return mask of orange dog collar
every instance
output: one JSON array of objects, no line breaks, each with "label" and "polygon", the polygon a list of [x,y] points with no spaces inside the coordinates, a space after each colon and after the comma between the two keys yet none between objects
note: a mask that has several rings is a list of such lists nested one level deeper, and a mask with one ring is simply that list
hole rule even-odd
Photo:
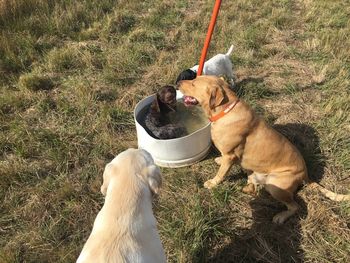
[{"label": "orange dog collar", "polygon": [[238,104],[239,100],[238,98],[236,101],[230,104],[222,111],[216,115],[213,116],[208,119],[212,122],[215,122],[216,121],[224,116]]}]

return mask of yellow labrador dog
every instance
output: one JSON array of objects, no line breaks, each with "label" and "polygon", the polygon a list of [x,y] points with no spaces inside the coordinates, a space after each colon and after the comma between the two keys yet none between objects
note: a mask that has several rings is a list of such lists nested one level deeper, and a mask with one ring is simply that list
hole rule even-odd
[{"label": "yellow labrador dog", "polygon": [[152,211],[152,193],[158,194],[161,183],[161,176],[159,168],[155,166],[152,157],[147,151],[139,149],[128,149],[115,157],[105,168],[103,175],[103,184],[101,188],[102,195],[105,195],[105,203],[95,219],[92,231],[77,261],[79,263],[122,263],[126,262],[139,263],[159,263],[167,262],[157,229],[157,223]]},{"label": "yellow labrador dog", "polygon": [[[179,82],[179,89],[185,95],[184,104],[195,104],[199,103],[211,122],[211,134],[213,142],[222,155],[214,160],[220,165],[218,173],[214,178],[205,182],[204,186],[209,189],[223,181],[230,168],[235,163],[239,163],[244,169],[254,171],[248,178],[248,185],[242,190],[250,193],[255,192],[257,184],[262,184],[273,197],[286,205],[288,209],[275,215],[273,219],[274,223],[282,223],[297,211],[298,206],[294,199],[294,194],[300,185],[309,181],[306,166],[303,158],[295,146],[290,143],[285,137],[269,126],[255,114],[251,107],[237,97],[224,80],[214,76],[200,76],[193,80],[186,80]],[[350,195],[339,195],[323,188],[316,183],[311,183],[329,198],[337,201],[350,199]]]}]

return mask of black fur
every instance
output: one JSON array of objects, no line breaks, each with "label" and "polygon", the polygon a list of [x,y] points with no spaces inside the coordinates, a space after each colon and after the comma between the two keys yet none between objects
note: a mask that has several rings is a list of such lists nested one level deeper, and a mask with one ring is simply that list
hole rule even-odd
[{"label": "black fur", "polygon": [[176,111],[176,91],[174,87],[170,86],[164,86],[159,90],[146,115],[145,120],[145,126],[154,137],[160,139],[168,139],[177,138],[186,135],[186,128],[178,124],[171,124],[169,118],[168,113],[172,111]]},{"label": "black fur", "polygon": [[190,69],[187,69],[183,71],[178,75],[176,82],[177,85],[179,81],[184,80],[191,80],[195,79],[197,75],[196,72],[195,72]]}]

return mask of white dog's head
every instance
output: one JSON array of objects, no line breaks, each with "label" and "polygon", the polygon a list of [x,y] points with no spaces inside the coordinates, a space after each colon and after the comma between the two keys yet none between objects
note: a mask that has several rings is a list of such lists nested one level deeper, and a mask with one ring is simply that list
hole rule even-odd
[{"label": "white dog's head", "polygon": [[[108,187],[110,184],[112,178],[118,178],[118,175],[129,176],[135,176],[140,179],[149,186],[150,189],[153,193],[158,194],[162,182],[161,177],[160,169],[155,165],[152,156],[146,151],[142,149],[133,149],[131,148],[117,155],[111,162],[106,165],[103,175],[103,184],[101,187],[101,191],[104,196],[106,195]],[[122,180],[126,180],[121,178],[120,178]]]}]

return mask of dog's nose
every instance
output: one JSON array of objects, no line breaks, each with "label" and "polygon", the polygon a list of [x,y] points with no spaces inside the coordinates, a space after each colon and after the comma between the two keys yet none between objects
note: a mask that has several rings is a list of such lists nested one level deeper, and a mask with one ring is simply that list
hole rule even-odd
[{"label": "dog's nose", "polygon": [[165,97],[165,102],[170,102],[174,100],[176,100],[176,94],[167,94]]}]

